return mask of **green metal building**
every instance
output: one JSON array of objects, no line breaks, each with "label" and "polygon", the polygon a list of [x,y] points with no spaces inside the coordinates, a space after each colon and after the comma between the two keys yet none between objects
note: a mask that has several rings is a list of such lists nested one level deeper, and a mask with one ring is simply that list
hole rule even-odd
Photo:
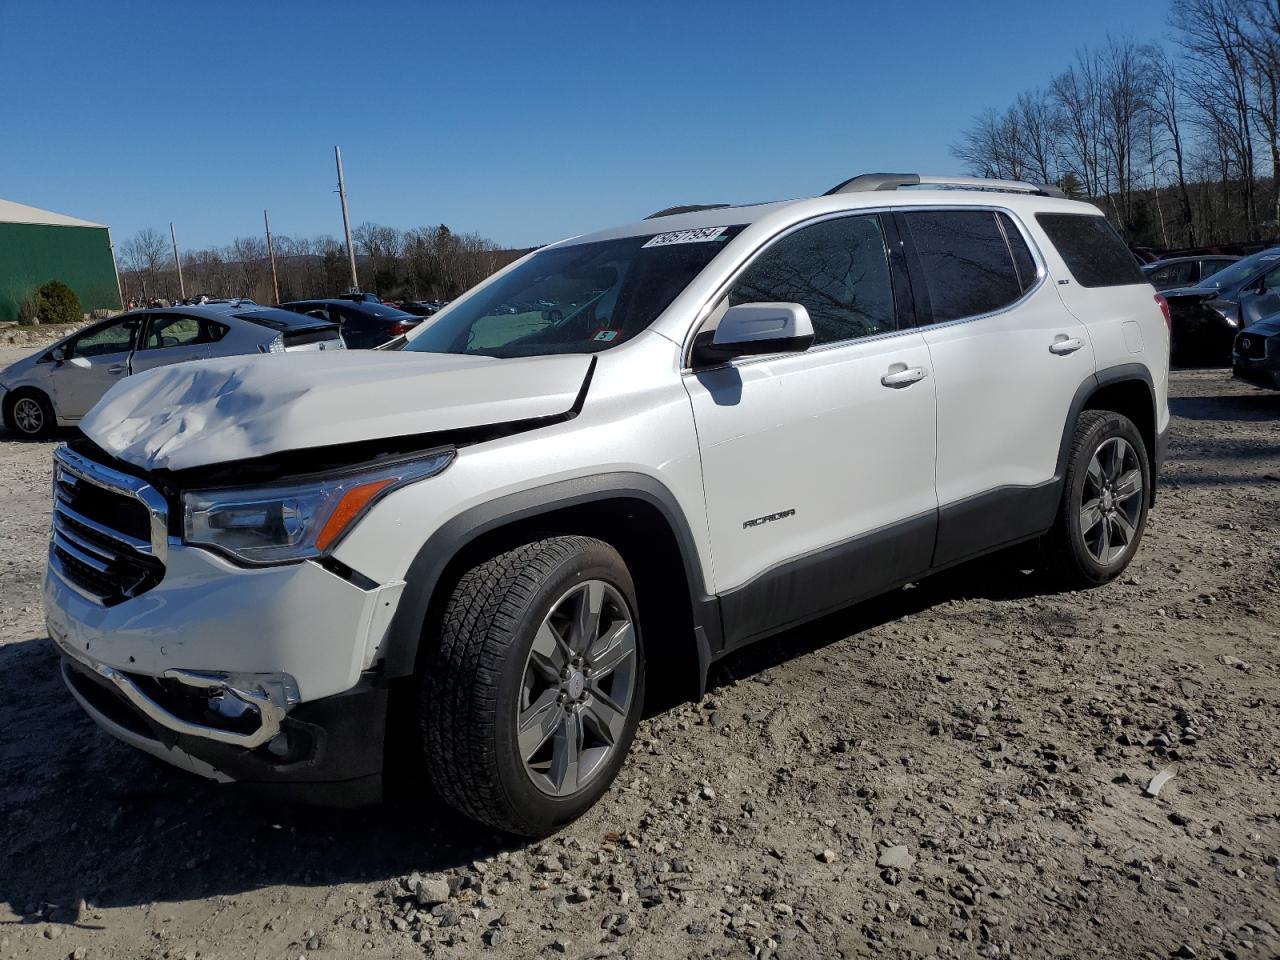
[{"label": "green metal building", "polygon": [[33,297],[37,288],[48,280],[59,280],[69,285],[77,294],[85,313],[98,309],[118,309],[122,306],[118,276],[108,227],[87,221],[0,199],[0,322],[16,321],[20,304]]}]

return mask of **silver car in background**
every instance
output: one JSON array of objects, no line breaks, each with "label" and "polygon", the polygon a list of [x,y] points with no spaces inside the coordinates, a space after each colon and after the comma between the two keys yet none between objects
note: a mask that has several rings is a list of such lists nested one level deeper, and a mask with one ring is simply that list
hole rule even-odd
[{"label": "silver car in background", "polygon": [[339,326],[331,321],[274,308],[232,302],[136,310],[90,326],[0,371],[0,409],[5,425],[30,439],[45,436],[57,426],[75,425],[118,380],[131,374],[179,362],[245,354],[345,349]]}]

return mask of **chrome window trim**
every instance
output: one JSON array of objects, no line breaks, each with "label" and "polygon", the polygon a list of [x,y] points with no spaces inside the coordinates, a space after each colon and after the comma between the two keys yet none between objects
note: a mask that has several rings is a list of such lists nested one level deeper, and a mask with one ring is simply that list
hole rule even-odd
[{"label": "chrome window trim", "polygon": [[[693,373],[691,358],[693,341],[712,312],[729,289],[752,263],[775,243],[797,231],[822,222],[855,216],[906,213],[917,211],[984,211],[1006,214],[1017,228],[1029,250],[1036,268],[1036,280],[1018,299],[997,310],[938,323],[910,326],[868,336],[851,338],[810,347],[802,354],[814,354],[859,343],[886,340],[901,336],[985,319],[1003,314],[1024,304],[1043,287],[1048,276],[1047,264],[1038,245],[1019,216],[1012,209],[996,204],[971,204],[957,205],[939,204],[917,205],[913,204],[857,208],[819,215],[797,222],[763,240],[747,254],[730,275],[698,309],[681,345],[681,375]],[[738,358],[721,366],[736,366],[768,361],[795,354],[783,352],[766,355]],[[889,254],[886,236],[886,253]]]}]

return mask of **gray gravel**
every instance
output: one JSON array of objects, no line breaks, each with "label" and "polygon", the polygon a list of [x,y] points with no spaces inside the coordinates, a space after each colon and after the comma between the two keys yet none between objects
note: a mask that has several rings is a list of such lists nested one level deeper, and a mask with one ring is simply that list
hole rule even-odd
[{"label": "gray gravel", "polygon": [[[0,440],[0,957],[591,957],[1270,957],[1280,952],[1280,585],[1280,398],[1229,382],[1222,370],[1175,373],[1175,437],[1158,507],[1137,560],[1121,581],[1087,593],[1052,593],[1040,579],[994,561],[949,574],[757,647],[723,666],[707,698],[645,720],[632,758],[603,802],[582,820],[542,844],[517,844],[460,822],[419,789],[390,807],[350,813],[290,806],[207,784],[154,763],[99,733],[61,687],[43,627],[39,596],[48,519],[49,445]],[[1171,772],[1153,798],[1147,788],[1161,771]]]}]

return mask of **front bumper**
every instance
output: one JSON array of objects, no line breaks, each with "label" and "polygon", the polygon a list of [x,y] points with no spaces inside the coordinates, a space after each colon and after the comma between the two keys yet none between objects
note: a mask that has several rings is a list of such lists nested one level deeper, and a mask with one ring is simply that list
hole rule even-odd
[{"label": "front bumper", "polygon": [[1273,390],[1280,390],[1280,359],[1270,357],[1257,359],[1242,357],[1236,353],[1233,357],[1233,376],[1252,385]]},{"label": "front bumper", "polygon": [[254,698],[242,724],[221,722],[206,710],[202,719],[198,700],[212,688],[235,697],[234,689],[209,677],[192,684],[176,676],[166,677],[169,686],[104,665],[71,651],[54,637],[62,655],[62,678],[74,698],[99,726],[119,740],[181,769],[218,782],[238,782],[310,802],[356,807],[381,799],[387,691],[374,674],[368,676],[346,693],[284,709]]},{"label": "front bumper", "polygon": [[181,768],[215,780],[270,784],[307,800],[347,804],[368,802],[379,796],[387,693],[374,671],[403,583],[375,585],[367,589],[313,562],[258,569],[242,569],[213,554],[170,541],[162,578],[153,588],[110,606],[94,600],[51,564],[45,580],[44,599],[49,634],[63,654],[63,676],[74,697],[96,722],[115,737]]}]

